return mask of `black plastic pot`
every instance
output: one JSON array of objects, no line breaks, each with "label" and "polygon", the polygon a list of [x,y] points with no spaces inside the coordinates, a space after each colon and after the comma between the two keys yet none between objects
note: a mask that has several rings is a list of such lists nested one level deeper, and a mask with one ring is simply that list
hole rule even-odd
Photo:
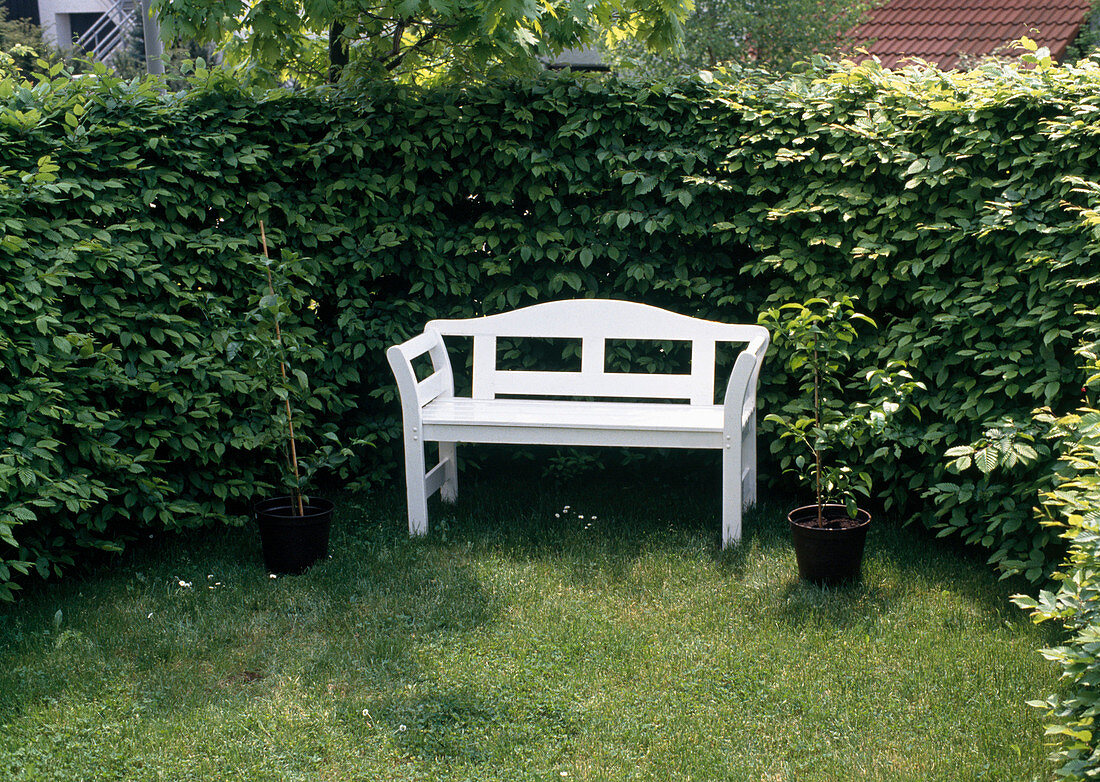
[{"label": "black plastic pot", "polygon": [[291,497],[283,496],[260,501],[254,506],[255,516],[259,528],[265,566],[269,572],[284,575],[301,574],[315,562],[327,556],[331,521],[334,507],[331,501],[319,498],[303,499],[304,515],[297,515],[297,508]]},{"label": "black plastic pot", "polygon": [[[817,527],[817,505],[799,507],[788,514],[788,521],[793,540],[800,579],[820,585],[835,585],[855,583],[860,580],[862,561],[866,538],[871,519],[870,514],[862,509],[857,509],[856,526],[843,528]],[[845,506],[838,504],[825,504],[824,509],[825,520],[849,518]]]}]

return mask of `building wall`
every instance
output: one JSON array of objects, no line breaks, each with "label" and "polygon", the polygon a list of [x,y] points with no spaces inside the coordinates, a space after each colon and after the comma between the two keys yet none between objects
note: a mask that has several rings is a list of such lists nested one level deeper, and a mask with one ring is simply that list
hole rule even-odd
[{"label": "building wall", "polygon": [[38,0],[39,16],[44,38],[62,48],[68,48],[72,41],[72,27],[70,14],[79,13],[104,13],[110,4],[105,0]]}]

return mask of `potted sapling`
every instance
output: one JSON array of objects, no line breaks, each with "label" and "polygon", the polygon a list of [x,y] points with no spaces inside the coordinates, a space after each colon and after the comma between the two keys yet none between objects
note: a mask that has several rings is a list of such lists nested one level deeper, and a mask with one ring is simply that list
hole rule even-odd
[{"label": "potted sapling", "polygon": [[[329,500],[315,495],[311,489],[314,477],[322,470],[335,469],[353,455],[351,448],[342,445],[331,423],[314,431],[303,431],[299,424],[313,421],[294,401],[300,400],[316,408],[317,400],[312,398],[308,375],[291,361],[295,357],[300,365],[306,357],[320,355],[305,332],[285,333],[280,324],[291,314],[285,297],[278,295],[262,221],[260,230],[267,284],[257,306],[238,324],[220,333],[219,338],[230,361],[237,362],[252,380],[256,394],[253,420],[239,439],[247,450],[273,453],[283,493],[255,503],[254,514],[259,529],[266,570],[278,574],[299,574],[327,554],[334,504]],[[279,288],[290,284],[281,278]],[[361,440],[354,440],[351,445],[366,444]]]},{"label": "potted sapling", "polygon": [[[914,380],[903,362],[893,359],[883,368],[873,368],[854,375],[850,372],[858,323],[876,327],[873,319],[856,311],[854,298],[842,295],[835,300],[813,298],[804,303],[790,303],[764,312],[758,320],[774,334],[777,348],[784,353],[787,372],[798,378],[798,394],[764,420],[774,424],[780,438],[773,445],[785,474],[793,473],[813,492],[815,503],[790,510],[788,520],[801,579],[821,585],[858,582],[871,514],[857,504],[857,496],[871,497],[872,480],[864,458],[871,446],[877,448],[870,458],[881,458],[913,438],[897,427],[896,415],[904,410],[919,418],[919,412],[909,399],[923,384]],[[799,447],[793,450],[783,447],[790,442]]]}]

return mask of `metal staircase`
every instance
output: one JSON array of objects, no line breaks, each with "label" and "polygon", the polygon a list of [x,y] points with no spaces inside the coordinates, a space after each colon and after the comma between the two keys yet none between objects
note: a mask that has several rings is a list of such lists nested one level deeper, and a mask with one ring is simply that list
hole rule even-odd
[{"label": "metal staircase", "polygon": [[113,0],[103,14],[74,43],[74,47],[100,61],[107,62],[125,46],[133,28],[140,23],[141,4],[137,0]]}]

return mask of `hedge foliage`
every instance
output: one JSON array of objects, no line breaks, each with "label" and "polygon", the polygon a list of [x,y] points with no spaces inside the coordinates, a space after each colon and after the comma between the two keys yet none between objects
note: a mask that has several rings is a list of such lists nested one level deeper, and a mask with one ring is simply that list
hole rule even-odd
[{"label": "hedge foliage", "polygon": [[1095,401],[1100,395],[1100,344],[1082,351],[1090,360],[1088,386],[1093,392],[1093,401],[1076,411],[1056,419],[1053,432],[1062,446],[1053,487],[1044,494],[1041,512],[1045,523],[1061,531],[1062,537],[1069,541],[1069,555],[1055,577],[1060,584],[1057,590],[1041,590],[1038,599],[1018,595],[1014,602],[1031,611],[1035,622],[1055,621],[1067,631],[1065,644],[1044,650],[1042,654],[1062,667],[1063,690],[1033,704],[1045,712],[1048,736],[1053,738],[1059,776],[1073,781],[1100,778],[1100,730],[1096,725],[1100,710],[1100,557],[1100,408]]},{"label": "hedge foliage", "polygon": [[[1002,65],[962,74],[818,63],[801,75],[734,74],[728,84],[656,86],[563,77],[414,94],[389,84],[360,85],[358,91],[252,96],[218,73],[201,72],[188,93],[162,95],[147,84],[57,75],[36,85],[0,82],[0,287],[0,421],[0,583],[11,583],[11,568],[35,567],[44,574],[71,561],[83,547],[110,548],[139,531],[237,518],[268,475],[255,447],[270,409],[260,387],[211,336],[255,307],[262,290],[257,221],[263,219],[284,263],[290,332],[314,394],[306,428],[335,427],[347,437],[389,441],[399,432],[398,407],[383,348],[413,334],[430,318],[471,316],[563,296],[629,297],[706,318],[752,322],[763,307],[818,294],[852,293],[881,326],[859,346],[866,364],[903,358],[926,386],[921,446],[870,464],[885,503],[901,503],[937,530],[986,547],[998,568],[1039,579],[1057,563],[1058,535],[1037,525],[1030,511],[1049,471],[1043,456],[1005,472],[953,474],[944,452],[979,441],[993,425],[1022,431],[1038,405],[1069,411],[1079,404],[1082,378],[1072,354],[1085,328],[1074,308],[1089,291],[1074,284],[1097,259],[1097,241],[1083,224],[1094,197],[1082,183],[1100,181],[1100,71],[1094,66],[1024,70]],[[773,356],[763,375],[761,405],[774,407],[797,383]],[[354,473],[368,479],[398,470],[384,447],[364,453]]]},{"label": "hedge foliage", "polygon": [[[265,376],[243,371],[217,339],[249,316],[267,283],[252,240],[217,228],[216,207],[227,203],[224,193],[243,184],[241,173],[229,167],[215,174],[212,163],[222,155],[219,133],[204,131],[202,111],[170,110],[151,87],[110,82],[92,86],[61,79],[33,88],[4,83],[2,185],[0,204],[3,262],[0,266],[0,418],[3,428],[0,468],[0,598],[16,587],[12,571],[58,574],[86,549],[115,550],[142,529],[160,530],[230,520],[271,476],[262,446],[276,412]],[[316,271],[313,262],[285,252],[282,299],[302,314],[289,337],[315,347],[301,353],[307,365],[318,344],[309,300]],[[322,383],[313,389],[314,402],[330,400],[329,387]],[[340,401],[324,411],[330,416],[344,409]],[[314,423],[307,408],[302,424]]]}]

